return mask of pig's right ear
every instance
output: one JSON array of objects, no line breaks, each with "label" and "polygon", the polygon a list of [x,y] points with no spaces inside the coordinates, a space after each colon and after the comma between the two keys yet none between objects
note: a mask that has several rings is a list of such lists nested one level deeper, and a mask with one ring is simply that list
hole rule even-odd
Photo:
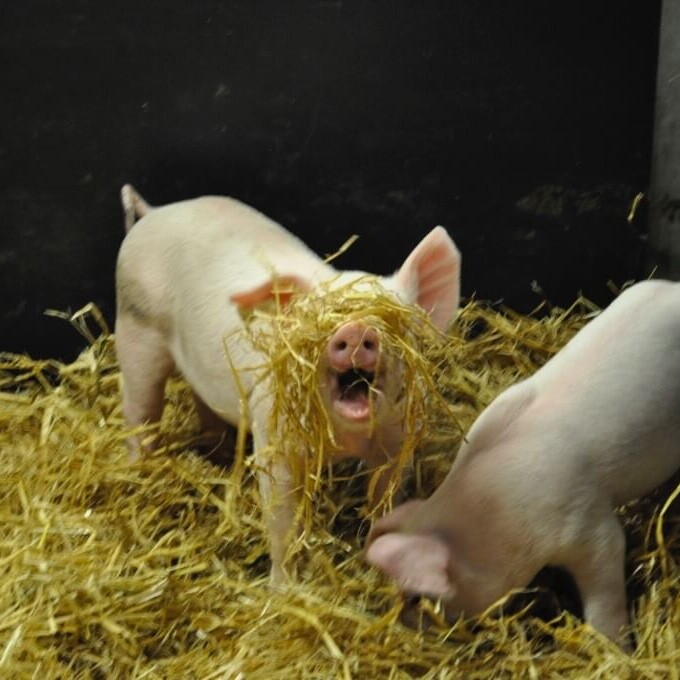
[{"label": "pig's right ear", "polygon": [[434,597],[451,597],[455,592],[455,587],[449,576],[449,567],[450,551],[446,544],[434,535],[421,535],[397,533],[386,533],[375,539],[369,546],[366,552],[367,561],[383,571],[398,584],[401,589],[409,593],[426,595]]},{"label": "pig's right ear", "polygon": [[269,279],[260,285],[244,291],[234,294],[230,297],[231,301],[241,308],[251,308],[268,301],[272,301],[278,299],[282,306],[288,304],[292,296],[297,293],[310,291],[311,286],[309,281],[301,277],[294,275],[287,275],[278,277],[274,279]]}]

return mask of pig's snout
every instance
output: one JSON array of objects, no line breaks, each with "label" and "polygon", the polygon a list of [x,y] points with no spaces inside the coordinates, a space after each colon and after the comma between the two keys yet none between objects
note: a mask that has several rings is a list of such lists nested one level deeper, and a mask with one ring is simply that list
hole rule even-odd
[{"label": "pig's snout", "polygon": [[380,351],[380,341],[378,333],[375,329],[360,322],[351,322],[344,325],[335,332],[329,341],[328,352],[331,367],[339,373],[354,369],[359,369],[372,372],[377,369]]},{"label": "pig's snout", "polygon": [[381,380],[378,374],[380,354],[380,339],[377,330],[361,322],[348,322],[341,327],[332,335],[327,348],[327,361],[330,369],[328,379],[329,394],[334,412],[346,423],[360,424],[362,426],[371,421],[371,412],[376,399],[381,393]]}]

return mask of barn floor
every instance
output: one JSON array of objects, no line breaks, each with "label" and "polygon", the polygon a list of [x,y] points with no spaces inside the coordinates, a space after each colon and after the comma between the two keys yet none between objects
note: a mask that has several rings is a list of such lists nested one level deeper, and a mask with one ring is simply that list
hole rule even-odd
[{"label": "barn floor", "polygon": [[[486,615],[447,626],[438,617],[435,604],[424,603],[434,623],[421,632],[400,625],[397,591],[363,562],[362,482],[341,473],[354,471],[346,465],[320,493],[313,527],[298,555],[298,582],[282,593],[267,586],[268,555],[251,458],[219,464],[195,453],[195,416],[188,389],[179,380],[172,383],[162,426],[167,446],[139,462],[128,463],[119,394],[119,377],[111,335],[99,335],[95,322],[91,345],[71,364],[0,354],[0,676],[6,678],[263,678],[617,678],[674,678],[680,667],[680,522],[672,507],[661,512],[674,486],[620,510],[629,540],[627,568],[637,650],[630,657],[580,621],[573,589],[559,577],[547,581],[557,589],[554,595],[539,578],[535,589],[508,602],[503,616]],[[458,371],[448,393],[462,431],[502,388],[534,371],[580,327],[592,310],[583,301],[567,312],[553,310],[540,320],[470,302],[451,334],[467,342],[451,342]],[[426,496],[446,474],[461,435],[444,442],[433,438],[419,447],[410,492]],[[75,322],[84,329],[93,317],[79,316]]]}]

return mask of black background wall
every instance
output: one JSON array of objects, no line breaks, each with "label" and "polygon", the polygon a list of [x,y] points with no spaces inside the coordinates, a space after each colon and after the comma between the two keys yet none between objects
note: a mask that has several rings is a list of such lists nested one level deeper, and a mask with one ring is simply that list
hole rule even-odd
[{"label": "black background wall", "polygon": [[643,276],[644,214],[630,226],[625,220],[633,195],[648,188],[660,2],[442,1],[319,0],[312,2],[205,0],[126,3],[65,0],[6,0],[0,4],[0,126],[0,349],[69,358],[84,342],[66,323],[42,315],[45,308],[75,309],[94,300],[113,322],[113,272],[123,228],[118,191],[129,180],[153,204],[209,193],[229,194],[248,202],[294,231],[320,253],[331,252],[354,232],[362,238],[337,264],[385,273],[397,267],[414,243],[435,224],[445,225],[464,252],[463,293],[499,300],[526,312],[541,300],[533,281],[553,303],[568,304],[581,291],[602,304],[612,298],[605,283]]}]

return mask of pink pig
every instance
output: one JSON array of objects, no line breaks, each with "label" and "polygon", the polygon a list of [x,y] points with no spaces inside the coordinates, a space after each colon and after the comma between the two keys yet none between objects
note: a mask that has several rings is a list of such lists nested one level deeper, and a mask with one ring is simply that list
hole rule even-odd
[{"label": "pink pig", "polygon": [[483,411],[472,427],[444,481],[427,500],[410,501],[376,522],[367,540],[366,559],[392,577],[406,593],[441,597],[447,618],[480,613],[513,588],[524,588],[545,565],[563,566],[572,574],[580,591],[586,621],[626,647],[623,628],[628,623],[624,577],[625,537],[613,508],[653,490],[680,468],[680,284],[651,280],[630,287],[534,375],[504,392]]},{"label": "pink pig", "polygon": [[[247,395],[256,458],[268,446],[268,417],[273,404],[263,381],[256,385],[250,368],[260,363],[255,349],[238,330],[244,327],[239,308],[258,304],[273,296],[274,279],[294,283],[299,290],[312,291],[319,283],[335,279],[344,282],[358,278],[363,272],[338,272],[286,230],[249,206],[227,197],[203,197],[154,208],[149,207],[128,184],[121,191],[127,231],[117,262],[117,299],[116,346],[123,378],[123,411],[129,427],[160,420],[166,379],[177,368],[192,388],[203,430],[214,430],[224,421],[237,424],[240,413],[240,392],[225,354],[224,342]],[[376,490],[376,502],[388,487],[403,437],[396,400],[401,389],[396,371],[379,371],[380,342],[376,331],[365,323],[354,321],[340,326],[328,340],[324,376],[320,378],[320,387],[334,423],[336,439],[342,448],[335,457],[361,457],[370,469],[382,468]],[[394,275],[380,279],[382,285],[405,303],[417,303],[430,312],[433,322],[442,330],[450,323],[459,305],[460,254],[443,227],[436,227],[421,241]],[[287,542],[293,527],[297,495],[293,492],[290,466],[285,460],[260,457],[260,490],[267,518],[273,583],[285,580],[284,560]],[[346,388],[348,374],[361,386]],[[131,439],[132,452],[138,452],[139,441]],[[376,396],[368,401],[369,382]],[[390,365],[388,356],[380,365]]]}]

